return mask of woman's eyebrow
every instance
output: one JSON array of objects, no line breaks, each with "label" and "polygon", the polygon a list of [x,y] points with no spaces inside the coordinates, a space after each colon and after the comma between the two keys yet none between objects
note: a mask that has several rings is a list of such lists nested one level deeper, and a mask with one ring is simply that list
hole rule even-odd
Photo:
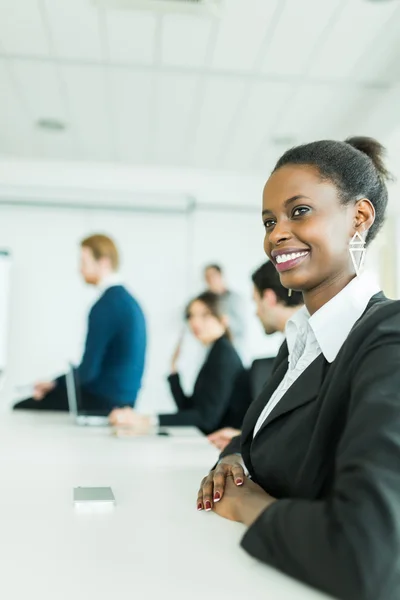
[{"label": "woman's eyebrow", "polygon": [[[284,206],[285,208],[289,205],[297,200],[302,199],[302,198],[310,200],[310,198],[303,195],[296,195],[284,201]],[[268,209],[266,209],[262,211],[262,215],[264,216],[266,214],[272,214],[272,211]]]}]

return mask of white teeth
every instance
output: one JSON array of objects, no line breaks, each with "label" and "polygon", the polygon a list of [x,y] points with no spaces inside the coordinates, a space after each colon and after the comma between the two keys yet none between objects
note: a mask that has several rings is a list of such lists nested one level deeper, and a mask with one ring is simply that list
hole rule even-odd
[{"label": "white teeth", "polygon": [[308,254],[308,251],[304,252],[299,252],[295,253],[278,255],[276,258],[276,262],[279,264],[283,263]]}]

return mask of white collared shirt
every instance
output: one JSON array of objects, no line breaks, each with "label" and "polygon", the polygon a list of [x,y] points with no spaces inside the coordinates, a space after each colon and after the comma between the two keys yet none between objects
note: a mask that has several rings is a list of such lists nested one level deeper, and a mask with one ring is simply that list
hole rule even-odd
[{"label": "white collared shirt", "polygon": [[122,279],[119,273],[115,272],[112,273],[105,277],[99,282],[97,286],[99,291],[101,295],[108,289],[113,286],[122,285]]},{"label": "white collared shirt", "polygon": [[288,320],[285,331],[288,348],[288,369],[284,377],[260,415],[255,426],[253,436],[258,432],[269,415],[279,402],[290,387],[314,360],[322,353],[329,363],[333,362],[355,323],[361,316],[365,310],[372,296],[380,291],[380,287],[375,276],[368,272],[364,272],[352,280],[347,286],[311,316],[305,306],[300,309]]}]

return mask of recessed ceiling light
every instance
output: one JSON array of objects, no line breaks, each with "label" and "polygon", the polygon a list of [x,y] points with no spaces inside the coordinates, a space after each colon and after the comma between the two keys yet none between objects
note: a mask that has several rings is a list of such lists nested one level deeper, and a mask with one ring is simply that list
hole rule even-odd
[{"label": "recessed ceiling light", "polygon": [[63,122],[59,120],[50,118],[43,118],[38,120],[36,124],[38,128],[42,129],[46,131],[57,131],[55,132],[64,131],[66,128],[66,124]]}]

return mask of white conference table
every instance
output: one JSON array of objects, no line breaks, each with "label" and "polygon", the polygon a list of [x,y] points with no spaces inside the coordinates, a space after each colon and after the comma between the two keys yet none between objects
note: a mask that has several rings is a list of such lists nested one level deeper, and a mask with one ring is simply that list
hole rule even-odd
[{"label": "white conference table", "polygon": [[[220,518],[214,513],[196,512],[196,494],[200,481],[216,458],[216,452],[204,438],[179,438],[155,437],[120,439],[111,436],[107,428],[86,428],[73,425],[67,415],[20,413],[0,414],[0,598],[7,600],[105,600],[128,597],[139,599],[172,598],[176,600],[272,599],[277,600],[311,600],[325,597],[249,557],[238,545],[245,530],[243,526]],[[80,514],[72,503],[72,489],[77,486],[112,486],[117,504],[111,511],[94,514]]]}]

